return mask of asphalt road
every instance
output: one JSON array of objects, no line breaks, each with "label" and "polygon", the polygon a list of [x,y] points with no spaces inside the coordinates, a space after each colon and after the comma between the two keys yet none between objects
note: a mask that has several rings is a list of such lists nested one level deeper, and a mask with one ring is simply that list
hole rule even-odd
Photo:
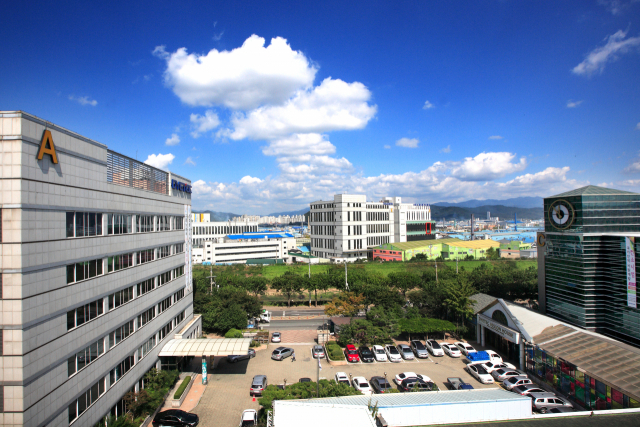
[{"label": "asphalt road", "polygon": [[272,316],[279,316],[277,317],[284,316],[320,316],[324,315],[324,309],[321,308],[317,309],[308,309],[296,310],[295,308],[287,309],[282,310],[276,310],[272,311]]},{"label": "asphalt road", "polygon": [[262,327],[267,330],[275,331],[290,330],[315,330],[319,326],[323,324],[324,320],[325,319],[319,318],[315,319],[293,320],[273,320],[269,323],[264,323],[260,325]]}]

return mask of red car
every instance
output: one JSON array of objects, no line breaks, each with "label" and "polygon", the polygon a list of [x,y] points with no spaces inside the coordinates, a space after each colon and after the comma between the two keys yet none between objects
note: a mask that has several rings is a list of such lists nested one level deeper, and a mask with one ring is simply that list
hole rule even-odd
[{"label": "red car", "polygon": [[359,362],[360,360],[358,352],[355,346],[349,343],[346,347],[345,352],[348,362]]}]

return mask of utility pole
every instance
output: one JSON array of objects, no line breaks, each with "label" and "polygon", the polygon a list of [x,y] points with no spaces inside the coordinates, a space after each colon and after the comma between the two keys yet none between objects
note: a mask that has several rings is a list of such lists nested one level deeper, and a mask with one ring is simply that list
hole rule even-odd
[{"label": "utility pole", "polygon": [[[216,275],[215,277],[212,273],[212,264],[210,267],[210,276],[207,277],[210,278],[210,289],[211,295],[213,292],[212,287],[213,289],[213,285],[215,282]],[[218,289],[218,285],[216,283],[216,285]]]},{"label": "utility pole", "polygon": [[437,259],[435,262],[435,271],[436,279],[436,283],[438,283],[437,264]]},{"label": "utility pole", "polygon": [[456,274],[458,274],[458,258],[456,254]]},{"label": "utility pole", "polygon": [[347,261],[345,258],[345,288],[347,292],[349,289],[347,277]]}]

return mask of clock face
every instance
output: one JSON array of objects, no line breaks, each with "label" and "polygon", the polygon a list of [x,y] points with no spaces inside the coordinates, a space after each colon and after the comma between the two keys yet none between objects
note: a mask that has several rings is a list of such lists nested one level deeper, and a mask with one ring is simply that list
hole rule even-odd
[{"label": "clock face", "polygon": [[557,200],[551,204],[548,212],[550,221],[552,225],[556,228],[561,229],[565,229],[569,228],[572,224],[575,218],[575,211],[572,205],[568,202],[564,200]]}]

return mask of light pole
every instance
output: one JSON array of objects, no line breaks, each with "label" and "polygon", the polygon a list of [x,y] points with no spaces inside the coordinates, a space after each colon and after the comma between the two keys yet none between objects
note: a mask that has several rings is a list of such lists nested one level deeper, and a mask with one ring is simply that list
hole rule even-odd
[{"label": "light pole", "polygon": [[458,258],[456,253],[456,274],[458,274]]},{"label": "light pole", "polygon": [[[216,275],[215,277],[212,273],[212,266],[210,266],[210,276],[207,277],[210,278],[210,289],[211,295],[213,292],[212,288],[215,281]],[[218,285],[216,283],[216,285],[218,289]]]},{"label": "light pole", "polygon": [[349,289],[347,277],[348,272],[347,271],[347,261],[345,258],[345,288],[347,292]]}]

